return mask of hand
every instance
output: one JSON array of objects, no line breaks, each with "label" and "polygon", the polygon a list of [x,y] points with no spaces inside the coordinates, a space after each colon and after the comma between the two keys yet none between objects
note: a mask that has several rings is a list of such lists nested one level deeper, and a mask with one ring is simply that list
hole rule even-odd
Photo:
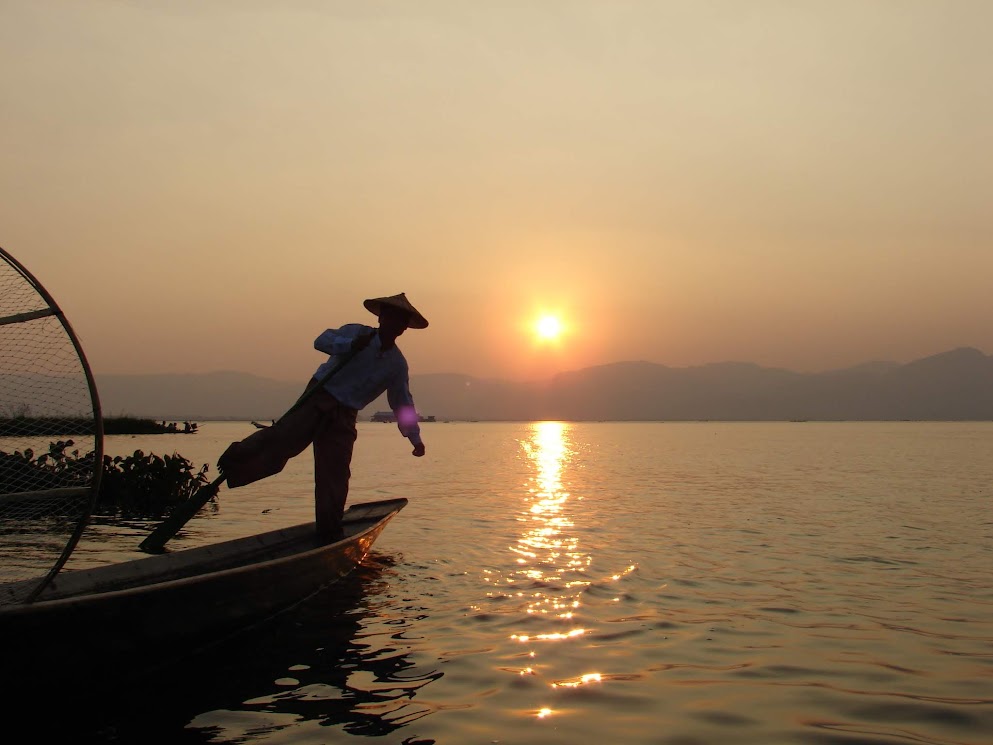
[{"label": "hand", "polygon": [[422,457],[425,453],[425,447],[423,443],[417,443],[412,451],[412,455],[416,457]]}]

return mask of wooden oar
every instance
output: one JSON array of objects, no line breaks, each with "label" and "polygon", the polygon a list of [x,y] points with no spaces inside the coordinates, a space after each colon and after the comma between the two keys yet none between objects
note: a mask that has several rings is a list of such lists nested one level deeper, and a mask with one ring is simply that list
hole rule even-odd
[{"label": "wooden oar", "polygon": [[[139,545],[139,549],[148,553],[162,553],[166,542],[172,538],[205,504],[217,494],[226,477],[223,473],[213,481],[203,486],[189,498],[175,507],[165,520],[158,525]],[[281,419],[297,409],[316,391],[320,388],[362,349],[356,349],[343,356],[318,380],[317,384],[308,388],[292,406],[279,418]]]}]

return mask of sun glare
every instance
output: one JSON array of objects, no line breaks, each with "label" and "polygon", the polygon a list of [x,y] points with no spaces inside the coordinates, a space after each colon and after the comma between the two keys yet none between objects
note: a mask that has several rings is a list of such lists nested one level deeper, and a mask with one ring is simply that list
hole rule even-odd
[{"label": "sun glare", "polygon": [[538,319],[535,325],[535,329],[538,337],[544,340],[553,340],[558,338],[562,332],[562,325],[560,321],[557,317],[550,315],[545,315]]}]

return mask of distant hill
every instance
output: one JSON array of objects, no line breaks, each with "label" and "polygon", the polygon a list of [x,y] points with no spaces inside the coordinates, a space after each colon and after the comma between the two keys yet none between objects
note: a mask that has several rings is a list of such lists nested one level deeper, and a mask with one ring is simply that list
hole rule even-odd
[{"label": "distant hill", "polygon": [[[451,374],[414,375],[410,383],[421,414],[442,420],[630,420],[634,421],[681,420],[771,421],[783,420],[993,420],[993,358],[974,348],[960,348],[904,364],[877,362],[821,373],[800,373],[735,361],[679,369],[649,362],[621,362],[562,373],[546,381],[521,383]],[[221,372],[197,375],[96,376],[104,413],[176,420],[243,419],[267,420],[279,417],[299,397],[303,386],[235,372]],[[384,395],[361,413],[363,418],[388,407]]]},{"label": "distant hill", "polygon": [[211,420],[232,419],[245,420],[260,419],[267,420],[277,417],[295,402],[303,390],[304,386],[233,371],[222,371],[203,374],[108,375],[95,375],[104,416],[127,415],[163,420]]}]

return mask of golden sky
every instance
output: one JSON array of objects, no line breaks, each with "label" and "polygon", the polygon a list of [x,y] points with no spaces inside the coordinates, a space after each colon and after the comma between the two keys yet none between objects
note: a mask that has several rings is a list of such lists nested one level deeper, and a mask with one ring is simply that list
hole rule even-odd
[{"label": "golden sky", "polygon": [[[376,320],[360,305],[364,298],[405,292],[432,324],[400,339],[413,373],[452,372],[519,379],[623,360],[648,360],[679,367],[734,359],[809,372],[880,359],[906,361],[966,345],[993,354],[993,94],[993,2],[958,0],[466,1],[209,0],[0,0],[0,243],[45,285],[66,312],[97,374],[237,370],[287,380],[304,380],[321,360],[311,342],[325,327]],[[539,341],[532,328],[542,313],[559,314],[563,334],[555,341]]]}]

